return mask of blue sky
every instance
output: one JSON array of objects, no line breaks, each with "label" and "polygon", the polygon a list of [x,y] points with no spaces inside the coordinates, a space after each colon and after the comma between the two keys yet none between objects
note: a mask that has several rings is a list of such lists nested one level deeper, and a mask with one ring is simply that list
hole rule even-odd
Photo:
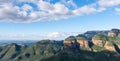
[{"label": "blue sky", "polygon": [[24,40],[28,39],[29,40],[34,39],[32,40],[49,39],[63,39],[71,35],[77,35],[77,34],[92,30],[109,30],[113,28],[118,28],[118,30],[120,26],[119,22],[120,24],[119,18],[120,20],[120,0],[12,0],[14,1],[8,0],[1,0],[0,3],[0,40]]}]

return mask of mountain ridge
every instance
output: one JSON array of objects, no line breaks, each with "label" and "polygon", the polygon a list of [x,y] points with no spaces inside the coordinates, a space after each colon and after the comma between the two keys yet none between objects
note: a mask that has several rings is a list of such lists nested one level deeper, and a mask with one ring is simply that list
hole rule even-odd
[{"label": "mountain ridge", "polygon": [[0,48],[0,61],[52,61],[50,60],[55,61],[85,61],[83,60],[90,61],[120,61],[120,51],[119,46],[120,48],[120,42],[119,33],[120,33],[118,29],[113,29],[109,31],[90,31],[86,32],[83,34],[79,34],[76,36],[70,36],[68,37],[64,40],[59,41],[53,40],[42,40],[32,44],[33,45],[27,45],[12,43]]}]

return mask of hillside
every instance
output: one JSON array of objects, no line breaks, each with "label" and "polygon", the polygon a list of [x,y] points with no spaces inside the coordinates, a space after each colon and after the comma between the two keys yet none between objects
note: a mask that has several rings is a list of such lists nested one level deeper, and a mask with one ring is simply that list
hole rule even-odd
[{"label": "hillside", "polygon": [[96,32],[96,31],[89,32],[82,34],[80,34],[76,36],[70,36],[66,38],[66,39],[62,41],[48,40],[42,40],[31,45],[30,46],[21,44],[20,45],[15,43],[9,44],[5,46],[0,48],[0,61],[120,61],[120,40],[119,33],[120,33],[118,29],[113,29],[109,31],[100,31]]}]

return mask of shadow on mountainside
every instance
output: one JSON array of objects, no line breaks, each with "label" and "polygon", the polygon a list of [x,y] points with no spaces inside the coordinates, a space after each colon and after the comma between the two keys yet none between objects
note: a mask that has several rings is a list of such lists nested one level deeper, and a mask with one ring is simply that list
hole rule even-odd
[{"label": "shadow on mountainside", "polygon": [[39,61],[120,61],[120,55],[119,55],[115,52],[108,51],[94,52],[82,50],[79,52],[66,51],[62,51],[55,55],[47,58],[45,58]]},{"label": "shadow on mountainside", "polygon": [[114,43],[113,44],[114,48],[120,55],[120,48],[118,47],[119,46]]}]

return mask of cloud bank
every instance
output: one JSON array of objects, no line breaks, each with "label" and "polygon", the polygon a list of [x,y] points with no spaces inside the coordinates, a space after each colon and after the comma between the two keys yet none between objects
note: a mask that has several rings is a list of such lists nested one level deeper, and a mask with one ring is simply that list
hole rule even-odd
[{"label": "cloud bank", "polygon": [[69,36],[73,35],[77,35],[81,33],[79,32],[53,32],[51,33],[46,33],[42,34],[44,33],[32,34],[23,34],[25,33],[21,34],[10,34],[4,35],[0,34],[0,40],[5,40],[3,39],[12,40],[22,40],[20,39],[25,40],[38,40],[47,39],[58,40],[62,40]]},{"label": "cloud bank", "polygon": [[115,7],[117,8],[113,8],[116,10],[114,11],[120,12],[120,11],[117,7],[118,6],[120,5],[120,0],[98,0],[97,2],[87,5],[85,5],[80,7],[73,1],[75,0],[61,0],[57,2],[53,3],[52,4],[52,0],[0,0],[0,22],[10,22],[25,23],[37,22],[42,21],[54,21],[58,20],[65,19],[72,17],[86,15],[95,13],[102,12],[108,9],[108,8]]}]

